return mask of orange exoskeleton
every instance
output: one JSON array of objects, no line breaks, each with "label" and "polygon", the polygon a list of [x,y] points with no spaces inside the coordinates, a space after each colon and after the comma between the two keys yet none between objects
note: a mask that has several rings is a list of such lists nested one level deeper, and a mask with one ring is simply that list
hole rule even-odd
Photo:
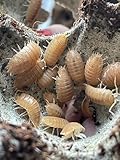
[{"label": "orange exoskeleton", "polygon": [[56,64],[60,57],[63,53],[67,45],[68,40],[67,35],[63,34],[59,35],[58,35],[54,37],[52,41],[48,44],[48,46],[45,51],[44,58],[45,61],[48,66],[54,66]]},{"label": "orange exoskeleton", "polygon": [[41,54],[41,50],[40,46],[36,43],[35,42],[31,42],[29,43],[24,47],[16,54],[11,58],[7,66],[8,72],[11,74],[15,75],[20,74],[24,72],[29,70],[34,67]]},{"label": "orange exoskeleton", "polygon": [[113,112],[111,110],[115,105],[116,104],[118,100],[116,99],[118,95],[119,94],[113,94],[113,92],[111,90],[103,88],[96,88],[92,86],[85,84],[85,92],[88,97],[89,97],[92,102],[97,104],[106,106],[110,107],[109,110],[109,111],[113,116]]},{"label": "orange exoskeleton", "polygon": [[66,139],[72,138],[74,141],[74,137],[76,137],[85,138],[86,136],[80,132],[85,132],[85,128],[79,123],[75,122],[69,122],[71,123],[66,124],[60,133],[60,135],[63,135],[63,138]]},{"label": "orange exoskeleton", "polygon": [[72,80],[77,84],[83,83],[85,79],[84,72],[84,63],[80,55],[77,51],[71,50],[67,53],[66,60],[66,62],[67,68]]},{"label": "orange exoskeleton", "polygon": [[38,127],[40,123],[41,118],[40,111],[40,106],[36,99],[30,95],[25,93],[22,93],[22,94],[16,97],[15,102],[24,109],[25,109],[28,115],[30,120],[35,127]]},{"label": "orange exoskeleton", "polygon": [[41,78],[38,79],[37,83],[40,88],[47,88],[51,85],[54,80],[55,79],[52,79],[56,77],[58,68],[56,67],[52,68],[50,68],[46,69],[46,70],[43,74]]},{"label": "orange exoskeleton", "polygon": [[116,63],[111,64],[106,67],[103,72],[101,81],[103,81],[101,82],[107,86],[107,87],[112,88],[117,87],[115,86],[120,86],[120,62],[116,62]]},{"label": "orange exoskeleton", "polygon": [[43,73],[44,64],[43,63],[40,59],[38,59],[35,66],[31,69],[30,70],[20,74],[15,77],[15,81],[14,84],[17,89],[20,89],[25,87],[28,86],[32,85],[35,81],[41,77]]},{"label": "orange exoskeleton", "polygon": [[58,134],[58,129],[63,129],[65,125],[69,123],[68,121],[64,119],[59,117],[49,116],[43,116],[42,121],[41,119],[41,124],[44,126],[49,126],[44,129],[44,130],[49,128],[53,128],[52,134],[54,134],[55,129],[57,129],[57,136]]},{"label": "orange exoskeleton", "polygon": [[103,62],[102,55],[100,54],[92,54],[87,61],[85,67],[85,78],[87,82],[87,84],[89,84],[93,86],[97,86],[100,82],[102,71],[103,66]]},{"label": "orange exoskeleton", "polygon": [[74,94],[74,90],[72,81],[65,67],[60,67],[58,72],[58,76],[56,78],[56,87],[57,99],[61,102],[66,102],[72,99],[72,98]]}]

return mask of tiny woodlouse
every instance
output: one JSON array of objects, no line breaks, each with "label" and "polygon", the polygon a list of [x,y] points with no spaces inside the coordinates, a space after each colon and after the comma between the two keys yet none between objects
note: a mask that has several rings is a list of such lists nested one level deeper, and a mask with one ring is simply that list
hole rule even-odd
[{"label": "tiny woodlouse", "polygon": [[20,74],[24,72],[29,70],[35,66],[36,62],[39,58],[41,54],[41,50],[39,45],[38,44],[34,42],[31,42],[29,43],[24,47],[16,54],[11,58],[7,66],[5,67],[8,69],[8,73],[15,75]]},{"label": "tiny woodlouse", "polygon": [[58,134],[58,129],[63,129],[65,125],[69,123],[68,121],[64,119],[59,117],[49,116],[43,116],[42,121],[41,119],[41,124],[44,126],[48,126],[48,127],[44,129],[53,128],[52,134],[54,134],[54,130],[57,129],[57,136]]},{"label": "tiny woodlouse", "polygon": [[85,78],[87,82],[87,84],[89,84],[93,86],[97,86],[100,82],[102,71],[103,66],[103,62],[102,55],[100,54],[92,54],[87,61],[85,67]]},{"label": "tiny woodlouse", "polygon": [[15,102],[20,106],[26,110],[28,114],[30,120],[35,127],[38,127],[40,123],[41,118],[40,111],[40,106],[36,99],[30,95],[25,93],[22,93],[22,94],[16,97]]},{"label": "tiny woodlouse", "polygon": [[58,71],[58,76],[56,78],[56,87],[57,99],[61,102],[66,102],[72,99],[72,98],[74,94],[74,90],[72,81],[65,67],[60,67]]},{"label": "tiny woodlouse", "polygon": [[75,122],[71,122],[65,125],[65,126],[60,133],[60,135],[63,135],[63,138],[66,139],[73,138],[71,139],[75,140],[74,137],[86,138],[84,137],[87,137],[83,134],[81,134],[81,132],[85,132],[85,128],[79,123]]},{"label": "tiny woodlouse", "polygon": [[41,4],[42,0],[31,0],[27,10],[26,17],[26,23],[27,21],[30,25],[32,23],[38,12],[41,6]]},{"label": "tiny woodlouse", "polygon": [[63,111],[62,110],[57,104],[53,103],[47,103],[47,105],[45,106],[48,116],[60,117],[64,117]]},{"label": "tiny woodlouse", "polygon": [[117,87],[115,86],[120,86],[120,62],[116,62],[116,63],[111,64],[106,67],[103,72],[101,82],[102,80],[103,84],[105,84],[107,87],[112,88]]},{"label": "tiny woodlouse", "polygon": [[67,68],[72,80],[77,84],[83,83],[85,79],[84,72],[84,63],[80,55],[77,51],[71,50],[67,53],[66,60],[66,62]]},{"label": "tiny woodlouse", "polygon": [[48,44],[48,46],[45,51],[44,58],[45,61],[48,66],[54,66],[57,62],[64,51],[67,45],[68,40],[67,35],[63,34],[55,36],[53,40]]},{"label": "tiny woodlouse", "polygon": [[38,79],[42,76],[43,72],[44,68],[43,70],[44,66],[44,63],[39,59],[38,59],[35,66],[31,69],[30,70],[20,74],[15,77],[14,86],[19,89],[23,88],[27,86],[30,86],[32,84]]},{"label": "tiny woodlouse", "polygon": [[45,70],[47,71],[45,71],[40,79],[38,79],[37,83],[40,88],[47,88],[51,85],[54,80],[53,77],[55,78],[57,74],[58,67],[53,67],[55,68],[49,68]]},{"label": "tiny woodlouse", "polygon": [[44,93],[43,96],[43,97],[46,102],[53,103],[55,100],[56,102],[56,95],[53,93],[48,91]]},{"label": "tiny woodlouse", "polygon": [[82,114],[84,118],[92,118],[92,114],[93,116],[92,112],[92,110],[91,112],[89,107],[90,99],[86,96],[82,102],[81,107]]},{"label": "tiny woodlouse", "polygon": [[116,99],[118,95],[119,94],[113,94],[111,90],[103,88],[96,88],[92,86],[85,84],[85,92],[88,97],[89,97],[92,102],[97,104],[106,106],[110,107],[109,110],[109,111],[113,116],[113,112],[111,110],[115,105],[117,103],[117,99]]}]

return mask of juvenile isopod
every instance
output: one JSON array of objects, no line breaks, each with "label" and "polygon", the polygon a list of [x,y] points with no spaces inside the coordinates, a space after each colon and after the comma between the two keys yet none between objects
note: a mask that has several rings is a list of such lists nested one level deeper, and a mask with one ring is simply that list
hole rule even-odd
[{"label": "juvenile isopod", "polygon": [[115,86],[120,86],[120,62],[116,62],[116,63],[111,64],[106,67],[103,72],[101,82],[102,80],[103,84],[105,84],[107,87],[112,88],[117,87]]},{"label": "juvenile isopod", "polygon": [[53,93],[48,91],[44,93],[43,96],[43,97],[46,102],[53,103],[55,100],[56,102],[56,95]]},{"label": "juvenile isopod", "polygon": [[37,83],[40,88],[47,88],[51,85],[54,80],[53,77],[55,78],[56,77],[58,68],[56,67],[52,68],[50,68],[46,69],[46,70],[43,74],[41,78],[38,79]]},{"label": "juvenile isopod", "polygon": [[64,114],[62,110],[57,104],[53,103],[47,103],[47,105],[45,106],[48,116],[60,117],[64,117]]},{"label": "juvenile isopod", "polygon": [[85,78],[87,82],[87,84],[89,84],[93,86],[97,86],[100,82],[102,71],[103,66],[103,62],[102,55],[100,54],[92,54],[87,61],[85,67]]},{"label": "juvenile isopod", "polygon": [[77,84],[83,83],[85,79],[84,72],[84,63],[80,55],[77,51],[71,50],[67,53],[66,60],[66,62],[67,68],[72,80]]},{"label": "juvenile isopod", "polygon": [[87,84],[85,84],[85,92],[88,97],[89,97],[92,102],[97,104],[106,106],[110,107],[109,110],[109,111],[113,116],[113,112],[111,110],[115,105],[117,102],[117,98],[116,100],[117,94],[113,94],[111,90],[103,88],[96,88]]},{"label": "juvenile isopod", "polygon": [[64,119],[59,117],[49,116],[43,116],[42,121],[41,119],[41,124],[44,126],[48,126],[48,127],[44,129],[50,128],[54,128],[53,129],[52,135],[53,134],[55,129],[57,129],[57,133],[58,133],[58,129],[63,129],[65,125],[69,123],[68,121]]},{"label": "juvenile isopod", "polygon": [[26,15],[26,23],[27,21],[30,25],[32,23],[38,12],[41,6],[41,2],[43,1],[39,0],[31,0],[28,7]]},{"label": "juvenile isopod", "polygon": [[36,99],[30,95],[25,93],[22,93],[22,94],[16,97],[15,102],[20,106],[26,110],[28,114],[30,120],[35,127],[38,127],[40,123],[41,118],[40,113],[40,106]]},{"label": "juvenile isopod", "polygon": [[66,139],[72,138],[74,141],[74,137],[86,138],[84,137],[87,137],[83,134],[81,134],[81,132],[85,132],[85,128],[79,123],[75,122],[71,122],[66,125],[65,126],[60,133],[60,135],[63,135],[63,138]]},{"label": "juvenile isopod", "polygon": [[54,66],[56,64],[60,57],[63,53],[67,45],[68,40],[67,36],[68,35],[63,34],[55,36],[53,40],[49,43],[45,51],[44,58],[45,61],[48,66]]},{"label": "juvenile isopod", "polygon": [[39,59],[38,59],[35,66],[31,69],[30,70],[20,74],[15,77],[14,86],[18,89],[20,89],[31,85],[41,77],[43,73],[44,63]]},{"label": "juvenile isopod", "polygon": [[74,94],[74,90],[72,81],[65,67],[60,67],[58,71],[58,76],[56,78],[56,87],[57,99],[61,102],[66,102],[72,99],[72,98]]},{"label": "juvenile isopod", "polygon": [[7,66],[8,72],[13,75],[17,75],[27,71],[34,67],[41,54],[41,50],[39,45],[38,44],[34,42],[31,42],[29,43],[25,46],[16,54],[11,58]]}]

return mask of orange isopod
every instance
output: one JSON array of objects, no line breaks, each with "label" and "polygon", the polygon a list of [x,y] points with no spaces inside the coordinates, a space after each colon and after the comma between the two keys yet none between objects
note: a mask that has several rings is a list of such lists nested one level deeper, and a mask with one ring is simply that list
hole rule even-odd
[{"label": "orange isopod", "polygon": [[93,86],[97,86],[100,82],[102,71],[103,66],[103,62],[102,55],[100,54],[92,54],[87,61],[85,67],[85,78],[88,84],[92,85]]},{"label": "orange isopod", "polygon": [[60,67],[58,71],[58,76],[56,78],[56,87],[57,99],[61,102],[66,102],[72,99],[72,98],[74,94],[74,89],[72,81],[65,67]]},{"label": "orange isopod", "polygon": [[84,63],[80,55],[77,51],[71,50],[67,53],[66,60],[66,62],[67,68],[72,80],[77,84],[83,83],[85,79],[84,72]]},{"label": "orange isopod", "polygon": [[42,76],[43,72],[44,68],[43,70],[44,66],[44,63],[39,59],[38,59],[35,66],[31,69],[30,70],[20,74],[15,77],[14,86],[19,89],[24,88],[24,87],[32,85],[36,80]]},{"label": "orange isopod", "polygon": [[43,96],[43,97],[46,102],[53,103],[55,100],[56,102],[56,95],[53,93],[48,91],[44,93]]},{"label": "orange isopod", "polygon": [[67,124],[66,124],[64,128],[62,130],[60,134],[63,135],[63,138],[66,139],[72,138],[74,141],[74,137],[86,138],[84,137],[87,137],[83,134],[79,134],[82,132],[85,132],[85,128],[79,123],[75,122],[71,122]]},{"label": "orange isopod", "polygon": [[120,62],[116,62],[116,63],[111,64],[106,67],[103,72],[101,81],[104,83],[102,84],[104,84],[110,88],[113,88],[117,86],[120,86]]},{"label": "orange isopod", "polygon": [[40,123],[41,118],[40,113],[40,106],[36,99],[30,95],[25,93],[20,94],[22,95],[16,97],[15,102],[20,106],[26,110],[30,119],[30,120],[35,127],[38,127]]},{"label": "orange isopod", "polygon": [[41,6],[41,2],[43,1],[40,0],[31,0],[27,10],[26,17],[26,22],[30,23],[31,24],[36,16]]},{"label": "orange isopod", "polygon": [[57,74],[58,67],[53,67],[55,68],[49,68],[45,70],[47,71],[45,71],[40,79],[38,79],[37,83],[40,88],[47,88],[51,85],[54,80],[53,77],[55,78]]},{"label": "orange isopod", "polygon": [[39,58],[41,54],[41,50],[39,45],[38,44],[34,42],[31,42],[29,43],[24,47],[16,54],[11,58],[7,66],[8,72],[11,74],[15,75],[20,74],[31,69],[31,68],[35,66],[36,62]]},{"label": "orange isopod", "polygon": [[102,88],[96,88],[87,84],[85,84],[85,92],[87,96],[91,99],[91,101],[97,104],[106,106],[110,107],[109,110],[109,111],[112,115],[114,113],[110,110],[113,108],[117,101],[116,96],[117,98],[117,95],[112,93],[112,91],[108,89]]},{"label": "orange isopod", "polygon": [[59,35],[55,36],[53,40],[48,44],[48,46],[45,51],[44,58],[45,61],[48,66],[54,66],[57,62],[64,51],[67,45],[68,39],[66,35],[64,34]]},{"label": "orange isopod", "polygon": [[53,103],[47,103],[47,105],[45,106],[48,116],[60,117],[64,117],[64,114],[62,110],[57,104]]}]

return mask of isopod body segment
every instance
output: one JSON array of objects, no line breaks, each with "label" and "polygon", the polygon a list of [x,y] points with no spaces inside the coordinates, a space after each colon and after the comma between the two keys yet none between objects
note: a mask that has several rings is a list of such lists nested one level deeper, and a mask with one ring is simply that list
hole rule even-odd
[{"label": "isopod body segment", "polygon": [[55,66],[55,65],[59,59],[60,57],[63,53],[67,45],[68,39],[66,35],[64,34],[60,34],[62,35],[58,35],[54,37],[48,45],[45,51],[44,58],[45,61],[48,66]]},{"label": "isopod body segment", "polygon": [[20,106],[26,110],[28,114],[30,120],[35,127],[38,127],[40,123],[41,118],[40,111],[40,106],[36,99],[30,95],[25,93],[22,93],[22,94],[16,97],[15,102]]},{"label": "isopod body segment", "polygon": [[63,103],[68,101],[72,99],[70,98],[72,98],[74,94],[74,90],[72,81],[65,67],[60,67],[58,71],[58,77],[57,75],[56,80],[55,84],[56,82],[56,88],[57,98],[60,102],[64,102]]},{"label": "isopod body segment", "polygon": [[67,53],[66,60],[66,62],[67,68],[72,80],[77,84],[83,83],[85,79],[84,72],[84,63],[80,55],[77,51],[71,50]]},{"label": "isopod body segment", "polygon": [[85,78],[87,82],[87,84],[89,84],[93,86],[97,86],[100,82],[102,71],[103,66],[103,62],[102,55],[100,54],[92,54],[87,61],[85,67]]}]

